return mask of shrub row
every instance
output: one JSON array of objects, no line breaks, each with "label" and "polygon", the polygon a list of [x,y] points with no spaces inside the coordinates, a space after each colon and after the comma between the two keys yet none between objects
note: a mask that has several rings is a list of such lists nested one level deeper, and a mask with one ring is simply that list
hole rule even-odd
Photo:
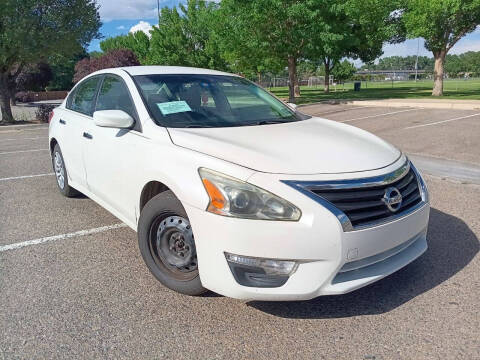
[{"label": "shrub row", "polygon": [[48,123],[49,117],[50,114],[55,107],[56,106],[45,104],[41,104],[37,109],[35,113],[36,117],[36,120],[43,123]]}]

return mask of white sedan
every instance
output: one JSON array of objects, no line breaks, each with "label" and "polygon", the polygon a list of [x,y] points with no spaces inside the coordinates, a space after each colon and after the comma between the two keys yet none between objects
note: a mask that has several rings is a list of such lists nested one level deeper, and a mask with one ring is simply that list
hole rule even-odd
[{"label": "white sedan", "polygon": [[236,75],[203,69],[153,66],[107,69],[91,74],[79,82],[52,115],[49,128],[49,142],[59,189],[66,196],[74,196],[78,191],[88,196],[137,231],[140,251],[150,271],[164,285],[183,294],[199,295],[208,289],[233,298],[264,300],[289,300],[310,299],[321,295],[346,293],[376,281],[400,269],[421,255],[427,248],[426,236],[429,213],[428,193],[422,177],[402,152],[372,134],[351,126],[302,114],[254,84]]}]

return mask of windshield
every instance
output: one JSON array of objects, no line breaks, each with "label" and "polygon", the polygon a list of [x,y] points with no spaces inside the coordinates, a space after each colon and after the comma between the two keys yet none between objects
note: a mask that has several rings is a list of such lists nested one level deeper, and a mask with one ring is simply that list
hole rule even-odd
[{"label": "windshield", "polygon": [[258,86],[242,78],[233,76],[178,74],[180,75],[141,75],[134,78],[154,119],[159,125],[176,128],[197,127],[224,127],[258,125],[298,121],[303,119],[302,115],[297,114],[283,103]]}]

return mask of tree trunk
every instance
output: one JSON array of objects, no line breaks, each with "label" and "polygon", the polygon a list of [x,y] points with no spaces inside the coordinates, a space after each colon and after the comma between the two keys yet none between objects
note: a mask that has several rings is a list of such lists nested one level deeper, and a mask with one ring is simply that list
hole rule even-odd
[{"label": "tree trunk", "polygon": [[330,82],[329,84],[330,70],[330,59],[324,59],[324,68],[325,72],[324,85],[324,93],[329,93],[329,88]]},{"label": "tree trunk", "polygon": [[434,53],[435,62],[434,69],[434,85],[432,93],[432,96],[443,96],[443,88],[444,66],[446,54],[446,51],[442,51]]},{"label": "tree trunk", "polygon": [[295,97],[299,97],[300,95],[300,90],[298,82],[297,74],[296,69],[297,64],[296,61],[297,61],[295,57],[289,55],[288,60],[288,65],[289,87],[289,102],[291,103],[295,103]]},{"label": "tree trunk", "polygon": [[10,90],[8,84],[8,73],[0,73],[0,106],[1,118],[0,122],[9,123],[14,121],[11,109],[10,101],[11,99]]},{"label": "tree trunk", "polygon": [[14,91],[10,93],[10,100],[11,106],[15,106],[16,105],[15,92],[16,91]]},{"label": "tree trunk", "polygon": [[299,97],[301,96],[299,82],[298,83],[298,78],[299,77],[295,76],[296,82],[294,88],[294,93],[295,97]]},{"label": "tree trunk", "polygon": [[325,93],[329,93],[329,81],[330,71],[329,67],[325,67],[325,72],[324,87],[324,91]]}]

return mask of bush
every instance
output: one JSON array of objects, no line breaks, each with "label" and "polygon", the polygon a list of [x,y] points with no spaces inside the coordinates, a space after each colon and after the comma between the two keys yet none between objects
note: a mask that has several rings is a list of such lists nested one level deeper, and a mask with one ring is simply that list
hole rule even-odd
[{"label": "bush", "polygon": [[15,97],[16,101],[24,103],[34,102],[34,95],[32,92],[26,91],[20,91],[15,94]]},{"label": "bush", "polygon": [[77,62],[75,66],[74,82],[76,83],[89,74],[102,69],[119,67],[130,66],[136,66],[140,64],[134,52],[127,49],[118,49],[109,51],[105,54],[99,57],[85,58]]},{"label": "bush", "polygon": [[52,105],[42,104],[37,109],[35,113],[36,117],[36,120],[43,123],[48,123],[50,114],[53,110],[56,107]]}]

